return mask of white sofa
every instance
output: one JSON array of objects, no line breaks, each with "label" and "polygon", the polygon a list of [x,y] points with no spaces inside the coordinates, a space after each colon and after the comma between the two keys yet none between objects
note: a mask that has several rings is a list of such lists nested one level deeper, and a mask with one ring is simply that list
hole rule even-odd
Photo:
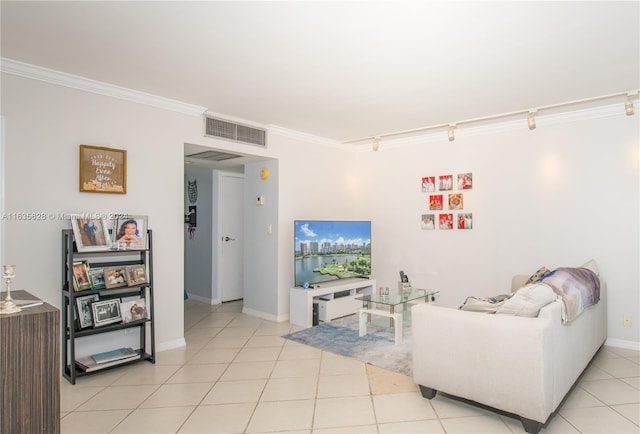
[{"label": "white sofa", "polygon": [[[414,382],[419,385],[423,396],[430,399],[439,391],[519,416],[527,433],[537,433],[558,407],[606,338],[606,284],[600,279],[600,301],[587,309],[573,321],[564,326],[561,319],[561,301],[555,301],[542,308],[535,318],[472,312],[428,304],[417,305],[412,308],[413,370]],[[512,292],[521,287],[529,276],[525,275],[513,277]]]}]

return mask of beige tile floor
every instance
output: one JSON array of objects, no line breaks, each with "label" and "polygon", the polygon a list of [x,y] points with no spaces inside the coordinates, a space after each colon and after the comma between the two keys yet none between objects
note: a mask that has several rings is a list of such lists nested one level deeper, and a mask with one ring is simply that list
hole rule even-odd
[{"label": "beige tile floor", "polygon": [[[258,433],[267,432],[320,433],[524,433],[518,420],[438,395],[432,400],[423,399],[411,378],[283,339],[281,335],[297,329],[288,323],[274,323],[243,314],[241,302],[212,306],[189,300],[185,303],[185,328],[186,348],[157,353],[157,364],[140,363],[91,376],[79,378],[75,386],[61,379],[61,433]],[[598,354],[557,414],[542,432],[547,433],[640,433],[640,352],[605,346]]]}]

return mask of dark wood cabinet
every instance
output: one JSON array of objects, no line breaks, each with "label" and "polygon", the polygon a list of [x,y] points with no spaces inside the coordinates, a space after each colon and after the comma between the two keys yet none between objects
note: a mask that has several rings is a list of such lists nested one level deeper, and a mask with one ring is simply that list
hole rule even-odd
[{"label": "dark wood cabinet", "polygon": [[[60,310],[44,302],[42,305],[25,308],[22,312],[0,316],[0,332],[1,340],[0,373],[2,385],[0,399],[2,404],[1,425],[1,433],[60,433]],[[26,291],[16,290],[10,292],[14,300],[38,299]],[[6,295],[2,294],[0,298],[4,299]]]}]

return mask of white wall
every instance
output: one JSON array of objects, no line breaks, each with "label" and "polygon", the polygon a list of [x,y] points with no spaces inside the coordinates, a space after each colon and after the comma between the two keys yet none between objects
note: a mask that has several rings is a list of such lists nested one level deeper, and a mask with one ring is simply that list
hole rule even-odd
[{"label": "white wall", "polygon": [[359,155],[345,150],[324,146],[283,137],[275,137],[272,150],[279,160],[279,201],[278,218],[279,222],[278,269],[278,314],[283,317],[289,310],[289,289],[294,286],[294,232],[293,223],[295,219],[344,220],[368,220],[374,218],[369,210],[361,211],[359,205],[364,197],[364,192],[368,187],[365,180],[369,168],[358,159]]},{"label": "white wall", "polygon": [[[278,266],[280,259],[278,252],[278,241],[279,237],[278,212],[280,200],[279,195],[279,162],[275,160],[267,160],[262,162],[247,164],[244,171],[244,277],[245,289],[243,311],[255,315],[271,320],[288,320],[288,309],[284,312],[278,311]],[[260,178],[260,172],[262,168],[268,169],[270,174],[269,178],[265,180]],[[265,205],[256,205],[256,199],[259,195],[265,198]]]},{"label": "white wall", "polygon": [[[6,261],[17,265],[14,288],[27,290],[59,308],[61,304],[61,228],[71,228],[69,221],[48,217],[53,213],[126,213],[147,215],[154,235],[155,318],[158,349],[184,344],[183,335],[183,145],[186,131],[201,131],[201,119],[173,112],[10,75],[2,74],[2,110],[6,123],[6,174],[5,213],[34,212],[48,215],[45,221],[6,221]],[[127,150],[127,195],[80,193],[78,188],[79,144],[113,147]]]},{"label": "white wall", "polygon": [[[596,260],[608,285],[609,338],[611,343],[638,346],[640,341],[639,256],[639,126],[637,116],[629,117],[622,114],[615,117],[586,120],[552,126],[540,126],[534,131],[527,130],[523,122],[522,130],[475,137],[459,138],[450,144],[444,136],[442,141],[392,149],[363,154],[358,161],[367,167],[363,203],[373,221],[373,272],[379,284],[396,285],[399,270],[404,270],[416,286],[442,290],[440,304],[456,307],[463,303],[467,296],[490,296],[508,292],[512,274],[533,273],[540,267],[578,266],[592,258]],[[420,214],[428,212],[427,194],[420,191],[421,176],[466,173],[473,172],[473,190],[464,193],[464,212],[473,212],[474,229],[466,231],[420,230]],[[626,314],[633,316],[633,328],[622,327],[622,317]]]}]

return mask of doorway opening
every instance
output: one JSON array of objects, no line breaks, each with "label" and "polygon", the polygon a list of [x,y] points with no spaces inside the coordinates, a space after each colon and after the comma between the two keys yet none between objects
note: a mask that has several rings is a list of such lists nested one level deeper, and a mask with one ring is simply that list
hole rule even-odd
[{"label": "doorway opening", "polygon": [[262,161],[265,157],[249,156],[192,144],[185,144],[184,184],[185,188],[184,208],[185,220],[184,245],[184,275],[185,297],[212,305],[244,298],[244,246],[247,241],[244,236],[244,170],[246,164]]}]

